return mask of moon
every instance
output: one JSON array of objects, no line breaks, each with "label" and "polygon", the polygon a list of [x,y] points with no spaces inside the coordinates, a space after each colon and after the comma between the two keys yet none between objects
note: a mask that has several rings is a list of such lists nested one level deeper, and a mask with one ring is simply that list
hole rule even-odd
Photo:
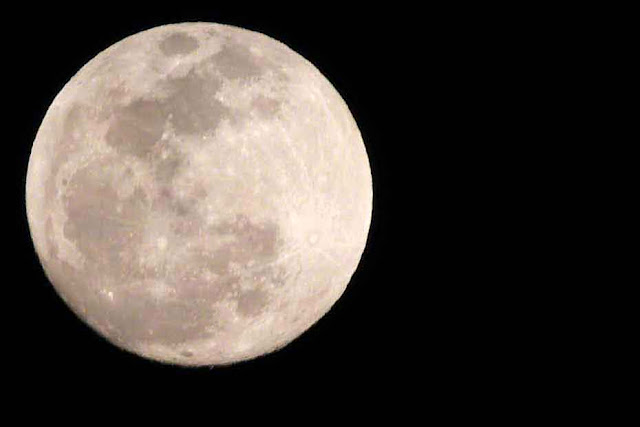
[{"label": "moon", "polygon": [[38,130],[29,159],[26,184],[26,209],[32,240],[43,269],[58,294],[80,319],[116,346],[151,360],[186,366],[223,365],[259,357],[287,345],[325,315],[344,292],[361,259],[366,243],[372,214],[372,178],[365,146],[357,125],[343,98],[314,65],[285,45],[265,35],[237,27],[210,23],[183,23],[156,27],[130,36],[105,49],[78,71],[53,100]]}]

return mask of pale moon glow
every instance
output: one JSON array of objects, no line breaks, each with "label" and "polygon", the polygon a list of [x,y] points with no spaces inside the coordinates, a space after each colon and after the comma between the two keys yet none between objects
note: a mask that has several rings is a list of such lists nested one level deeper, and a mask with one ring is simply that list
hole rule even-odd
[{"label": "pale moon glow", "polygon": [[49,280],[69,307],[91,327],[115,345],[153,360],[184,365],[220,365],[253,358],[283,347],[319,320],[342,295],[362,256],[370,224],[372,207],[372,183],[367,154],[358,128],[343,98],[313,65],[285,45],[262,34],[226,25],[203,23],[184,23],[153,28],[126,38],[97,55],[70,80],[53,101],[39,129],[30,156],[26,186],[27,215],[34,246]]}]

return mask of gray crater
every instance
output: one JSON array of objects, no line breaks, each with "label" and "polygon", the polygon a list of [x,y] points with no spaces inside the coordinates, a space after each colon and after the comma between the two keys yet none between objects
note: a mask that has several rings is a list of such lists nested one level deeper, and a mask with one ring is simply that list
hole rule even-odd
[{"label": "gray crater", "polygon": [[230,44],[224,46],[222,50],[211,58],[211,63],[215,69],[219,70],[223,76],[232,79],[248,79],[261,76],[264,70],[264,65],[259,63],[259,59],[251,53],[249,49],[244,46]]},{"label": "gray crater", "polygon": [[186,55],[196,50],[199,45],[198,41],[194,38],[183,32],[176,32],[163,39],[160,44],[160,50],[167,56]]},{"label": "gray crater", "polygon": [[169,80],[167,84],[171,93],[170,97],[163,101],[163,108],[166,113],[171,115],[171,121],[177,133],[190,135],[213,131],[218,125],[222,118],[228,115],[228,108],[215,98],[222,83],[212,75],[199,76],[193,69],[186,77]]},{"label": "gray crater", "polygon": [[124,153],[133,155],[138,157],[142,157],[151,152],[155,143],[161,138],[167,115],[165,110],[161,104],[153,100],[145,100],[142,99],[134,101],[128,105],[119,109],[115,112],[115,119],[110,126],[107,132],[106,137],[107,144],[119,150]]},{"label": "gray crater", "polygon": [[170,121],[177,135],[200,135],[214,132],[221,120],[229,115],[229,109],[214,97],[222,84],[217,77],[208,75],[200,76],[193,69],[187,76],[169,80],[164,84],[170,95],[163,99],[138,99],[129,104],[115,109],[113,115],[111,124],[107,132],[106,139],[107,143],[121,152],[139,157],[144,157],[151,153],[163,134],[166,124]]}]

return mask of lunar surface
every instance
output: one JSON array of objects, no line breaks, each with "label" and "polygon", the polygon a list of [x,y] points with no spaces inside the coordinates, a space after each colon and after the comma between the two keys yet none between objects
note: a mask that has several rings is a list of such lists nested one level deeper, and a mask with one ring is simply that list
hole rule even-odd
[{"label": "lunar surface", "polygon": [[283,44],[263,34],[221,24],[187,23],[156,27],[121,40],[92,59],[67,83],[51,104],[38,131],[29,160],[26,187],[27,215],[34,246],[47,276],[67,305],[84,321],[113,344],[146,358],[181,365],[222,365],[258,357],[288,344],[321,318],[340,297],[359,263],[366,243],[372,212],[372,182],[368,159],[361,135],[348,107],[329,81],[308,61]]}]

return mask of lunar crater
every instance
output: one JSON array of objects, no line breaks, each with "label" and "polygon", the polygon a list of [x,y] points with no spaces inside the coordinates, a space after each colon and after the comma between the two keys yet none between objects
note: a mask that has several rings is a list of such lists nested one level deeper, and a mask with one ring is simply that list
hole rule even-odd
[{"label": "lunar crater", "polygon": [[176,32],[163,39],[160,44],[160,48],[163,53],[168,56],[172,56],[189,54],[197,49],[199,45],[197,39],[184,32]]},{"label": "lunar crater", "polygon": [[260,64],[261,59],[253,54],[246,46],[231,43],[227,43],[220,52],[213,56],[211,60],[215,68],[225,77],[231,79],[251,79],[263,75],[264,64]]}]

